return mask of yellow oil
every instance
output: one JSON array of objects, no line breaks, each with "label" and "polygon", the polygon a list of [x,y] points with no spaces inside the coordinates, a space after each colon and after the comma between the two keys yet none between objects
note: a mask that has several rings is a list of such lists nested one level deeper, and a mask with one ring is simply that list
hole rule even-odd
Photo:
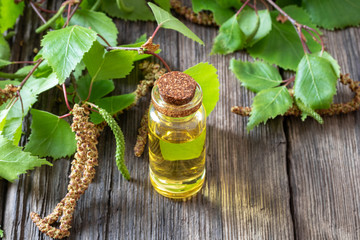
[{"label": "yellow oil", "polygon": [[184,130],[168,131],[158,134],[154,133],[150,125],[149,138],[149,149],[150,171],[150,176],[151,182],[157,192],[166,197],[174,199],[186,199],[197,193],[203,186],[205,175],[205,159],[206,151],[205,142],[206,130],[205,126],[201,129],[198,128],[191,131]]}]

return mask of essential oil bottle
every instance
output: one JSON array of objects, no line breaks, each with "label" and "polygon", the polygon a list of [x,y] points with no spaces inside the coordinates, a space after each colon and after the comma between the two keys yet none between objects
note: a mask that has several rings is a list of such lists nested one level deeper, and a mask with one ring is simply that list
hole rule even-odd
[{"label": "essential oil bottle", "polygon": [[149,148],[150,176],[151,182],[157,192],[166,197],[177,199],[185,199],[197,193],[203,186],[205,175],[205,164],[206,148],[205,144],[206,134],[206,115],[205,110],[202,104],[202,92],[201,88],[192,77],[182,72],[172,71],[160,77],[156,82],[152,90],[151,103],[149,114]]}]

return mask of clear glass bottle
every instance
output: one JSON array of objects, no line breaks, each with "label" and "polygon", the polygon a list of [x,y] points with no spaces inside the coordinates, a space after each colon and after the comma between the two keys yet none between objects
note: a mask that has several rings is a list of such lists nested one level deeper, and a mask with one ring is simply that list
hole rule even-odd
[{"label": "clear glass bottle", "polygon": [[164,75],[156,81],[152,91],[152,101],[149,112],[149,147],[150,177],[152,184],[157,191],[164,196],[175,199],[185,199],[195,194],[201,189],[204,182],[205,174],[205,163],[206,149],[205,145],[206,131],[206,115],[205,110],[202,104],[202,91],[199,85],[190,76],[180,72],[173,72]]}]

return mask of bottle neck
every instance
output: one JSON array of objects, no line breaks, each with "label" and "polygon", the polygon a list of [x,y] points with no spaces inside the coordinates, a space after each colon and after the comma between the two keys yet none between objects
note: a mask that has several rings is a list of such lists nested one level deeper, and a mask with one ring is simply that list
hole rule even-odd
[{"label": "bottle neck", "polygon": [[186,120],[182,118],[185,118],[190,117],[201,107],[202,103],[202,93],[201,86],[197,85],[194,97],[191,101],[183,105],[176,105],[170,104],[164,101],[159,92],[158,85],[157,87],[156,83],[152,90],[151,98],[152,104],[153,104],[155,109],[161,114],[166,116],[167,117],[175,118],[179,118],[179,120]]}]

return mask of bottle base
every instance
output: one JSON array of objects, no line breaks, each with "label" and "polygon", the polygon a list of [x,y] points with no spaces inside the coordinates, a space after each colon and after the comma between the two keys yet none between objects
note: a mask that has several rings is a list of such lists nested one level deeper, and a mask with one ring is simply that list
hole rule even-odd
[{"label": "bottle base", "polygon": [[174,199],[177,200],[187,200],[201,190],[202,187],[205,179],[205,172],[204,170],[203,174],[196,178],[185,181],[173,181],[166,179],[161,179],[154,174],[150,168],[150,179],[153,186],[158,193],[168,198]]}]

